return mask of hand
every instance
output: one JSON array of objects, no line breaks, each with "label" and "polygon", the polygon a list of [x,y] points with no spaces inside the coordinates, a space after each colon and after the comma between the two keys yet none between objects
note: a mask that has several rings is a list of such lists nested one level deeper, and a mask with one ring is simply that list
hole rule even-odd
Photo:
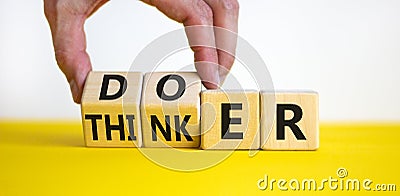
[{"label": "hand", "polygon": [[[59,66],[69,82],[74,101],[80,104],[83,89],[87,74],[91,71],[92,68],[89,56],[86,51],[86,41],[84,29],[85,20],[95,12],[99,8],[107,2],[107,0],[44,0],[44,10],[51,29],[56,59]],[[185,26],[202,25],[222,27],[236,33],[238,24],[238,14],[239,6],[237,0],[142,0],[148,4],[154,6],[170,18],[181,23]],[[234,61],[234,53],[236,46],[236,35],[232,41],[232,36],[226,36],[226,34],[209,31],[202,31],[194,33],[186,32],[189,42],[194,53],[196,69],[206,88],[211,89],[217,88],[225,78],[232,66]],[[224,45],[224,51],[215,48],[195,46],[191,43],[198,43],[203,40],[213,40],[218,48],[220,43]]]}]

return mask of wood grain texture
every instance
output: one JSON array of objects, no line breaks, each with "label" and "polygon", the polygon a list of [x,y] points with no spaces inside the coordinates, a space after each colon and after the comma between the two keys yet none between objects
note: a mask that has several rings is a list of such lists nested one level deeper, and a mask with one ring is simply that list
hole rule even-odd
[{"label": "wood grain texture", "polygon": [[[257,149],[260,145],[259,122],[259,93],[255,91],[232,91],[210,90],[206,90],[201,93],[201,144],[201,149]],[[225,120],[225,125],[229,122],[228,126],[223,126]]]},{"label": "wood grain texture", "polygon": [[[140,97],[141,93],[143,76],[141,73],[133,72],[90,72],[86,80],[81,103],[82,121],[86,146],[107,147],[141,147],[142,143],[140,109]],[[100,94],[105,74],[106,76],[114,75],[121,76],[127,80],[126,91],[118,98],[107,100],[100,100]],[[112,95],[118,92],[121,86],[117,80],[110,79],[108,83],[107,95]],[[130,131],[133,132],[132,139],[130,135]],[[93,129],[97,128],[97,132]],[[107,126],[110,129],[107,131]]]},{"label": "wood grain texture", "polygon": [[[189,147],[198,148],[200,144],[200,130],[199,126],[200,114],[200,101],[201,81],[196,72],[176,72],[172,73],[162,72],[145,73],[141,105],[143,139],[144,147]],[[163,92],[167,99],[161,99],[159,92]],[[184,92],[179,93],[182,88],[184,89]],[[162,83],[164,79],[164,86]]]},{"label": "wood grain texture", "polygon": [[[266,92],[261,92],[261,148],[265,150],[316,150],[319,146],[319,124],[318,101],[318,94],[315,92],[297,92],[294,91],[290,92],[278,92],[274,93]],[[291,120],[298,121],[294,124],[301,130],[304,139],[299,136],[296,137],[293,130],[290,126],[283,126],[278,123],[280,117],[284,116],[284,120],[288,122]],[[280,133],[284,133],[278,138],[278,127],[284,127]],[[294,119],[295,112],[300,118],[298,120]],[[297,108],[296,105],[302,110],[291,110]],[[276,107],[271,110],[271,106],[275,106]],[[280,116],[278,110],[282,111]],[[285,106],[290,106],[285,108]]]}]

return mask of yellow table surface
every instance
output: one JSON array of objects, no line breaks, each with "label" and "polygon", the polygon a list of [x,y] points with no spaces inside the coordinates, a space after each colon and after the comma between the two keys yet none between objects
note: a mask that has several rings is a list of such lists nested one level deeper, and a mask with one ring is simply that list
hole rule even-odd
[{"label": "yellow table surface", "polygon": [[[0,195],[135,195],[139,193],[149,195],[257,195],[284,194],[315,194],[319,195],[334,194],[385,194],[399,195],[400,190],[400,155],[399,151],[400,123],[389,123],[366,124],[358,123],[336,124],[322,123],[320,127],[320,148],[316,151],[260,151],[254,157],[249,157],[249,151],[235,151],[232,155],[216,166],[204,170],[193,172],[182,172],[170,170],[159,166],[146,158],[138,149],[130,148],[88,148],[84,146],[83,134],[80,122],[50,122],[8,121],[2,120],[0,124]],[[332,177],[338,179],[357,179],[362,182],[365,178],[372,180],[370,191],[362,190],[331,190],[326,183],[323,190],[295,190],[281,191],[276,185],[272,189],[260,190],[257,185],[257,181],[266,175],[271,179],[284,179],[288,182],[292,179],[315,179],[319,186],[322,179]],[[376,190],[375,184],[396,184],[396,191],[380,191]],[[345,168],[348,175],[343,178],[339,178],[337,172],[338,168]],[[169,149],[153,149],[157,151],[165,152]],[[211,151],[210,154],[222,153],[219,151]]]}]

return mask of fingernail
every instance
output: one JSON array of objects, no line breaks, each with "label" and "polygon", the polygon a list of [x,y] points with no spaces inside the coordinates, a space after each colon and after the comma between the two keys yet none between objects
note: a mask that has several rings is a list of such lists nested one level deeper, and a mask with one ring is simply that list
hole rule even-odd
[{"label": "fingernail", "polygon": [[70,88],[74,102],[78,103],[76,102],[78,102],[79,89],[75,80],[74,79],[69,82]]},{"label": "fingernail", "polygon": [[203,80],[203,82],[207,88],[212,89],[218,89],[220,86],[220,79],[218,71],[214,71],[212,72],[210,73],[212,74],[209,74],[208,80]]},{"label": "fingernail", "polygon": [[230,71],[226,71],[225,69],[223,69],[219,71],[220,85],[222,86],[225,81],[226,78],[229,72]]},{"label": "fingernail", "polygon": [[196,69],[204,85],[207,89],[215,89],[219,88],[220,82],[219,74],[218,69],[218,65],[208,62],[195,62]]},{"label": "fingernail", "polygon": [[215,77],[214,83],[215,81],[216,86],[217,84],[219,88],[220,84],[220,79],[219,72],[218,71],[214,72],[215,74],[214,79]]}]

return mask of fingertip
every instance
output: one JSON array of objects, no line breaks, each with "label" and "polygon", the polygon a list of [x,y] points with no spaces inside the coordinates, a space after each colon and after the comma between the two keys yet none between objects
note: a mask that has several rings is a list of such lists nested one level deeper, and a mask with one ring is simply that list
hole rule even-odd
[{"label": "fingertip", "polygon": [[204,86],[208,89],[215,89],[219,88],[220,82],[219,72],[218,69],[219,65],[215,63],[206,61],[207,62],[201,61],[203,62],[195,62],[195,66],[198,74]]},{"label": "fingertip", "polygon": [[202,83],[206,88],[210,90],[214,89],[218,89],[219,87],[219,85],[212,82],[202,81]]}]

